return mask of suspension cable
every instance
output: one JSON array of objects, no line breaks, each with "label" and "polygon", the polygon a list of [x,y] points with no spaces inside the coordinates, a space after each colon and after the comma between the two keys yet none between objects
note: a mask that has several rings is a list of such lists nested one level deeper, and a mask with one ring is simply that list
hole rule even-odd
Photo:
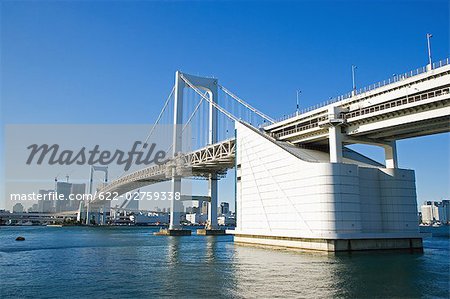
[{"label": "suspension cable", "polygon": [[[186,122],[187,123],[183,126],[182,131],[183,132],[184,130],[190,122],[194,116],[196,112],[197,112],[203,101],[203,98],[201,98],[197,105],[190,116]],[[206,92],[203,94],[205,95],[208,93]]]},{"label": "suspension cable", "polygon": [[[155,129],[162,117],[166,109],[175,90],[175,85],[174,85],[171,90],[170,94],[169,94],[157,119],[153,125],[150,131],[145,140],[141,145],[139,151],[141,151],[142,150],[145,143],[149,140]],[[117,178],[121,178],[127,172],[125,171]]]},{"label": "suspension cable", "polygon": [[171,91],[165,102],[165,103],[158,117],[144,142],[145,143],[148,141],[157,125],[160,120],[161,119],[164,112],[174,92],[175,88],[175,86],[173,86]]},{"label": "suspension cable", "polygon": [[218,85],[221,90],[223,91],[235,100],[244,106],[248,109],[252,111],[268,121],[272,123],[275,123],[275,120],[271,118],[265,114],[253,107],[249,104],[244,101],[223,86],[222,85]]},{"label": "suspension cable", "polygon": [[241,121],[238,119],[233,115],[228,112],[215,102],[203,95],[200,90],[196,87],[182,74],[180,74],[180,76],[185,83],[190,87],[198,94],[204,99],[229,118],[234,121],[239,122]]},{"label": "suspension cable", "polygon": [[[197,105],[184,125],[181,132],[182,134],[186,128],[191,121],[201,105],[203,101],[203,98],[201,98]],[[173,143],[167,148],[166,152],[173,148]],[[208,93],[206,92],[203,94],[205,95]]]}]

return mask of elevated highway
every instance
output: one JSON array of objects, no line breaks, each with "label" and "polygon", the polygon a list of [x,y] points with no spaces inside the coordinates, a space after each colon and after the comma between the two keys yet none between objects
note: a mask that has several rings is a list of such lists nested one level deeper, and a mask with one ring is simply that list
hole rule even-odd
[{"label": "elevated highway", "polygon": [[265,132],[277,139],[300,145],[323,145],[329,143],[329,126],[339,126],[343,136],[343,143],[380,143],[450,131],[449,123],[450,117],[450,66],[447,59],[443,66],[428,71],[413,73],[397,77],[386,85],[380,84],[377,88],[351,93],[344,99],[264,127]]}]

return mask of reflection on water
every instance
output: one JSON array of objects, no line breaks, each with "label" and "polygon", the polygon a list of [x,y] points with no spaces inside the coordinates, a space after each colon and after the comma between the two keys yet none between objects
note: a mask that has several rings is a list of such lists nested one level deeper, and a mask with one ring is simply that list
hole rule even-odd
[{"label": "reflection on water", "polygon": [[[428,297],[449,298],[449,287],[450,239],[426,239],[424,254],[394,253],[367,253],[332,255],[267,249],[234,245],[231,236],[207,236],[173,237],[153,236],[154,229],[134,227],[93,228],[73,227],[56,228],[36,227],[0,227],[0,298],[24,297],[45,298],[75,297],[140,298],[168,296],[190,298],[208,297],[249,298],[261,297],[322,298],[327,297],[356,298],[388,298],[392,297],[415,298]],[[18,234],[27,237],[25,242],[13,241]]]},{"label": "reflection on water", "polygon": [[238,292],[245,297],[251,297],[255,292],[259,294],[270,294],[270,297],[294,297],[315,298],[319,297],[360,298],[374,297],[383,298],[417,298],[433,296],[440,298],[449,298],[450,293],[449,268],[450,259],[449,250],[450,241],[446,239],[426,241],[439,244],[439,249],[426,248],[425,254],[392,252],[377,253],[373,252],[364,253],[341,254],[336,256],[317,253],[310,253],[286,251],[278,251],[248,247],[236,246],[236,280]]},{"label": "reflection on water", "polygon": [[[239,293],[249,298],[253,292],[264,294],[271,294],[271,297],[336,297],[361,298],[376,294],[382,298],[403,296],[409,298],[420,296],[421,292],[413,283],[418,274],[418,257],[406,254],[390,254],[378,255],[373,253],[369,255],[355,254],[335,257],[322,254],[290,252],[272,252],[268,254],[266,249],[244,248],[236,247],[237,281]],[[260,283],[264,281],[268,283]]]}]

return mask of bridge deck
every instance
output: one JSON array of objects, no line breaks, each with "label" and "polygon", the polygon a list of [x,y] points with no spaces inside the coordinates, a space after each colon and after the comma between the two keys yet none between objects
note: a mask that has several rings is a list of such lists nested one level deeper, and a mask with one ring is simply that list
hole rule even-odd
[{"label": "bridge deck", "polygon": [[[450,65],[446,65],[437,69],[364,93],[345,100],[328,105],[317,109],[265,127],[266,132],[277,139],[297,143],[328,143],[328,127],[333,118],[329,113],[330,107],[338,107],[342,109],[340,119],[344,124],[345,133],[349,136],[361,136],[369,138],[382,138],[386,140],[395,140],[449,131],[450,83]],[[388,118],[392,121],[382,122]]]},{"label": "bridge deck", "polygon": [[174,171],[177,176],[184,177],[209,177],[211,173],[218,174],[223,174],[229,169],[234,167],[235,147],[235,139],[229,139],[224,141],[204,147],[200,149],[177,157],[169,160],[161,165],[153,165],[131,173],[115,180],[98,191],[94,199],[94,202],[99,199],[99,194],[110,192],[117,192],[119,196],[129,191],[145,186],[160,182],[166,181],[171,179]]}]

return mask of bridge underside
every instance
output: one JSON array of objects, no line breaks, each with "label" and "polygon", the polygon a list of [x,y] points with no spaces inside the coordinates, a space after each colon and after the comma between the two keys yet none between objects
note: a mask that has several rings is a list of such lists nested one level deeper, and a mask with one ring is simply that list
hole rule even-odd
[{"label": "bridge underside", "polygon": [[[362,132],[358,132],[346,134],[343,140],[343,144],[353,144],[357,143],[370,144],[379,144],[383,142],[387,142],[401,140],[411,138],[420,137],[450,132],[450,116],[446,115],[427,120],[420,120],[403,123],[389,127],[375,128]],[[328,151],[329,145],[329,132],[327,128],[307,137],[302,136],[301,138],[294,137],[286,138],[289,142],[309,148]],[[345,133],[345,128],[342,129]]]},{"label": "bridge underside", "polygon": [[420,137],[430,135],[450,132],[450,116],[446,115],[427,120],[409,122],[393,126],[388,129],[375,129],[368,132],[360,134],[356,133],[349,136],[362,136],[371,139],[375,141],[380,140],[393,141],[416,137]]},{"label": "bridge underside", "polygon": [[[348,119],[341,127],[344,138],[343,142],[348,144],[357,143],[359,138],[367,143],[371,141],[375,144],[379,143],[383,141],[387,142],[442,133],[450,132],[450,99],[444,99],[425,106],[419,106],[413,109],[397,112],[393,112],[357,120]],[[294,144],[308,146],[312,148],[317,147],[323,147],[329,145],[329,126],[324,125],[323,127],[315,128],[308,131],[297,132],[284,136],[280,140],[288,141]]]}]

